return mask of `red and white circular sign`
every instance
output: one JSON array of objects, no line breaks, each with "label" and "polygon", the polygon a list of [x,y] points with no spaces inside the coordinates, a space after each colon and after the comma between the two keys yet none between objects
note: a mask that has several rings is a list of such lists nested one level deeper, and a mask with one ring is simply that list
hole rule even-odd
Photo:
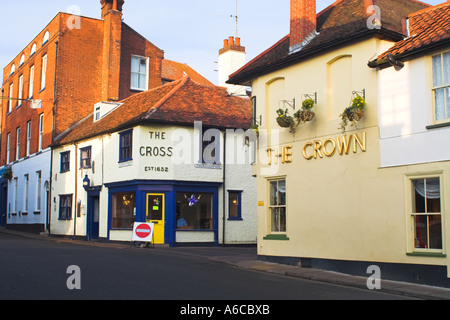
[{"label": "red and white circular sign", "polygon": [[146,224],[141,224],[137,226],[135,230],[136,230],[135,232],[138,237],[143,239],[149,237],[151,234],[151,230],[152,232],[150,225]]}]

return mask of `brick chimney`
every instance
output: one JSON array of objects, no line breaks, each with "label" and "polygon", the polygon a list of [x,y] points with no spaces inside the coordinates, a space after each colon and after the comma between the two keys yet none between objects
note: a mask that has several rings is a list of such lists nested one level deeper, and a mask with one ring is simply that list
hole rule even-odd
[{"label": "brick chimney", "polygon": [[122,8],[125,0],[101,0],[102,10],[102,18],[104,21],[103,56],[102,73],[102,101],[119,101],[119,96],[120,66],[121,58],[122,28]]},{"label": "brick chimney", "polygon": [[300,50],[312,40],[317,34],[316,29],[316,0],[291,0],[290,17],[290,53],[295,52]]}]

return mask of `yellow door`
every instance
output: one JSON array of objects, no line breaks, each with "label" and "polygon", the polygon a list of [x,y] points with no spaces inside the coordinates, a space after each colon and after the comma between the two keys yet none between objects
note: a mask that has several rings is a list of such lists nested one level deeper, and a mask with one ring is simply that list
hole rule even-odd
[{"label": "yellow door", "polygon": [[164,218],[165,214],[164,210],[165,204],[164,194],[147,194],[147,210],[146,217],[147,223],[154,223],[154,227],[153,234],[155,244],[164,244],[165,238],[164,239],[165,222]]}]

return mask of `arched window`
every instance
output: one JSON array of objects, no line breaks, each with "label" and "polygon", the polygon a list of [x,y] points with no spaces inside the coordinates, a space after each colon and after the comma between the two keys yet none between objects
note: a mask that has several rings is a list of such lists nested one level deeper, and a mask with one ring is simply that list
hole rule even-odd
[{"label": "arched window", "polygon": [[343,55],[335,58],[328,62],[327,69],[327,119],[330,120],[338,119],[340,115],[346,107],[348,107],[352,98],[353,83],[352,80],[352,55]]},{"label": "arched window", "polygon": [[49,33],[47,30],[44,35],[43,42],[44,45],[47,41],[48,43],[49,37]]},{"label": "arched window", "polygon": [[34,54],[36,51],[36,43],[33,43],[32,47],[31,48],[31,52],[30,56]]},{"label": "arched window", "polygon": [[11,75],[15,72],[15,64],[12,64],[10,72],[10,76]]},{"label": "arched window", "polygon": [[23,64],[25,60],[25,56],[23,53],[20,60],[20,62],[19,66],[23,65]]}]

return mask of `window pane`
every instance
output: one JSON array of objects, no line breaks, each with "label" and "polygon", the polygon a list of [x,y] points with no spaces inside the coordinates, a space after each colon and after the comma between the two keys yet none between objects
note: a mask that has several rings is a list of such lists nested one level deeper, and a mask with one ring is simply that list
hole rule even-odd
[{"label": "window pane", "polygon": [[212,194],[202,193],[191,193],[177,192],[176,197],[176,209],[177,229],[198,229],[211,230],[213,227],[212,223],[213,217],[213,199]]},{"label": "window pane", "polygon": [[136,192],[125,192],[123,193],[118,193],[113,195],[112,208],[112,227],[117,228],[132,229],[135,221],[136,203]]},{"label": "window pane", "polygon": [[238,193],[229,193],[229,217],[232,218],[238,218],[239,216],[238,212],[239,202],[239,197]]},{"label": "window pane", "polygon": [[138,88],[139,86],[139,74],[135,73],[132,73],[131,76],[131,87],[134,88]]},{"label": "window pane", "polygon": [[443,54],[443,58],[444,76],[444,84],[449,85],[450,85],[450,52],[446,52],[448,53]]},{"label": "window pane", "polygon": [[429,216],[429,243],[430,249],[442,249],[442,231],[441,216],[439,215],[433,215]]},{"label": "window pane", "polygon": [[440,181],[439,177],[434,179],[426,179],[426,184],[427,212],[430,213],[436,213],[441,212],[441,208],[440,207],[441,203],[440,198],[441,198],[440,193]]},{"label": "window pane", "polygon": [[147,70],[146,63],[146,59],[142,58],[138,59],[140,60],[139,67],[139,71],[140,73],[144,73],[145,74]]},{"label": "window pane", "polygon": [[422,216],[416,216],[414,217],[415,229],[415,248],[428,248],[428,234],[427,230],[428,228],[428,217],[424,215]]},{"label": "window pane", "polygon": [[145,89],[146,85],[145,86],[146,78],[146,74],[140,74],[139,77],[139,85],[138,83],[139,87],[137,88],[144,89]]},{"label": "window pane", "polygon": [[444,90],[446,90],[446,110],[447,108],[446,118],[450,118],[450,87],[448,87]]},{"label": "window pane", "polygon": [[139,65],[140,59],[137,57],[132,57],[131,68],[131,72],[135,73],[139,72]]},{"label": "window pane", "polygon": [[285,180],[280,180],[278,183],[279,201],[278,205],[286,205],[286,185]]},{"label": "window pane", "polygon": [[277,189],[278,191],[277,185],[277,181],[274,181],[270,182],[270,205],[277,205],[278,203],[278,194]]},{"label": "window pane", "polygon": [[274,232],[286,232],[286,208],[282,207],[284,208],[272,208],[271,211],[271,231]]},{"label": "window pane", "polygon": [[445,110],[445,88],[443,88],[435,90],[435,107],[436,119],[437,121],[446,119]]},{"label": "window pane", "polygon": [[413,213],[425,213],[425,182],[424,178],[419,180],[413,180],[412,182],[413,198],[413,203],[412,210],[413,208]]},{"label": "window pane", "polygon": [[433,68],[433,86],[435,87],[440,86],[443,84],[442,73],[442,62],[441,55],[435,55],[437,56],[433,56],[432,60]]}]

